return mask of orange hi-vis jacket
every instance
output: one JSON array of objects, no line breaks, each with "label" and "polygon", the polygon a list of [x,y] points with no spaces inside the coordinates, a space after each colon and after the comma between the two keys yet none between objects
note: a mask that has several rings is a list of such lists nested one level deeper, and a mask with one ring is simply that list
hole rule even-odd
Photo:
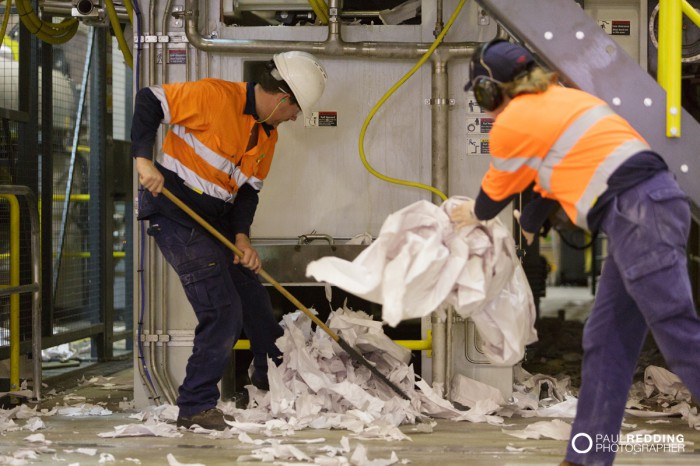
[{"label": "orange hi-vis jacket", "polygon": [[515,97],[496,118],[490,132],[491,165],[482,182],[482,190],[496,202],[523,191],[534,182],[534,190],[544,197],[558,201],[568,216],[577,225],[587,229],[587,215],[600,195],[606,191],[608,178],[626,160],[637,153],[650,149],[647,143],[623,118],[618,115],[601,99],[579,90],[552,85],[544,93],[524,94]]},{"label": "orange hi-vis jacket", "polygon": [[[246,102],[246,83],[232,82],[216,79],[204,79],[196,82],[167,84],[151,87],[152,92],[160,100],[164,115],[163,122],[171,125],[164,140],[162,165],[177,174],[190,188],[228,202],[232,202],[239,188],[247,183],[259,191],[269,171],[278,135],[276,130],[271,130],[269,136],[261,128],[258,132],[258,142],[246,152],[251,132],[256,122],[253,116],[243,113]],[[206,108],[207,112],[200,112],[201,108]],[[185,92],[184,84],[188,85]]]}]

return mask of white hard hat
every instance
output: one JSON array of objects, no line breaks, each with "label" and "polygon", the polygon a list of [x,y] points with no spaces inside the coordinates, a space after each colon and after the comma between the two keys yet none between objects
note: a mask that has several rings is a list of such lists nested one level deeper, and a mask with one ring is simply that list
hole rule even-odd
[{"label": "white hard hat", "polygon": [[327,79],[326,73],[323,67],[314,56],[308,53],[299,51],[290,51],[288,52],[280,53],[273,56],[274,63],[282,79],[287,83],[294,95],[300,108],[306,117],[308,117],[314,104],[318,101],[323,93]]}]

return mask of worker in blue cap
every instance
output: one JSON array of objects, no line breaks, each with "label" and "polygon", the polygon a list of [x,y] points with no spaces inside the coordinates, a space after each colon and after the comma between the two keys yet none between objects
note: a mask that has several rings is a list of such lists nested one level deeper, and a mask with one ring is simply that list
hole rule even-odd
[{"label": "worker in blue cap", "polygon": [[490,135],[491,162],[475,202],[462,204],[450,214],[458,225],[468,225],[493,218],[520,193],[532,186],[534,198],[516,215],[524,237],[530,244],[553,209],[561,208],[576,226],[607,235],[608,250],[593,308],[584,328],[582,375],[578,404],[564,465],[610,465],[614,462],[623,417],[638,358],[650,330],[671,371],[679,376],[697,400],[700,396],[700,324],[693,298],[687,268],[686,249],[691,219],[688,199],[663,160],[624,118],[615,113],[604,101],[588,93],[559,85],[555,75],[539,67],[527,48],[500,39],[484,45],[472,56],[468,89],[473,90],[477,102],[494,120]]}]

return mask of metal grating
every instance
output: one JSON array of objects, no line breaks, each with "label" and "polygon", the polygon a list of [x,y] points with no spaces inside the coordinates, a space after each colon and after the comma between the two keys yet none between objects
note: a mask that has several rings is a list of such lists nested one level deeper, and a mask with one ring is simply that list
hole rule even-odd
[{"label": "metal grating", "polygon": [[[53,245],[53,285],[54,300],[53,329],[54,333],[77,329],[100,321],[100,310],[89,306],[89,293],[95,292],[98,284],[93,281],[93,277],[99,277],[99,271],[90,269],[91,246],[89,241],[91,229],[98,227],[89,217],[90,141],[88,105],[90,74],[85,69],[91,65],[88,53],[88,28],[82,25],[77,34],[66,44],[53,47],[53,93],[54,129],[52,142],[53,158],[53,213],[52,217]],[[81,109],[81,91],[84,85],[86,89]],[[79,130],[75,127],[80,115]]]}]

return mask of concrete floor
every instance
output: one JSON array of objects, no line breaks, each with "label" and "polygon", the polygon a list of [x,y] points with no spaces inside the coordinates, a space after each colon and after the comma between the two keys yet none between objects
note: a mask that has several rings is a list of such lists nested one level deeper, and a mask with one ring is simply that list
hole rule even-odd
[{"label": "concrete floor", "polygon": [[[259,461],[237,461],[240,457],[262,447],[242,443],[236,439],[216,439],[186,431],[181,438],[149,437],[101,438],[98,433],[113,432],[115,426],[141,422],[128,416],[135,411],[119,409],[119,401],[132,399],[133,368],[128,367],[110,375],[117,389],[106,390],[93,386],[63,386],[58,393],[46,396],[39,409],[76,403],[75,396],[84,396],[87,403],[100,404],[114,411],[110,416],[72,417],[54,415],[43,418],[46,428],[36,431],[52,443],[44,445],[28,442],[27,437],[33,433],[25,429],[2,432],[0,439],[0,464],[40,464],[95,465],[100,464],[189,465],[259,464]],[[278,438],[281,443],[295,446],[312,457],[321,456],[320,449],[325,446],[341,447],[341,438],[349,437],[351,452],[361,443],[367,448],[367,458],[388,460],[394,452],[401,464],[424,465],[537,465],[557,465],[563,457],[567,441],[521,439],[505,434],[502,429],[519,430],[534,422],[552,419],[530,418],[506,418],[507,427],[440,420],[431,433],[419,433],[412,424],[402,427],[402,431],[410,437],[410,441],[359,440],[351,432],[338,430],[305,430],[288,437]],[[628,417],[625,422],[637,424],[636,429],[653,429],[660,434],[684,435],[685,453],[619,454],[616,465],[700,465],[700,431],[691,430],[680,418],[672,418],[668,424],[646,425],[646,419]],[[9,461],[12,455],[21,456],[21,450],[37,450],[37,457],[24,463]],[[78,449],[94,449],[94,455],[83,454]],[[43,392],[48,394],[53,387],[49,380]],[[371,464],[365,461],[327,464]],[[324,439],[316,443],[302,443],[306,439]],[[274,464],[313,464],[291,461]],[[15,420],[17,426],[23,426],[26,420]],[[167,454],[172,454],[176,462],[169,462]],[[69,394],[74,401],[63,401]],[[92,372],[100,373],[99,365]],[[111,463],[106,453],[115,459]]]},{"label": "concrete floor", "polygon": [[[77,374],[71,370],[59,375],[45,371],[40,409],[77,404],[80,397],[84,397],[86,403],[98,404],[114,412],[108,416],[71,417],[60,415],[42,417],[46,427],[37,431],[48,441],[44,444],[32,443],[26,439],[33,433],[20,427],[25,426],[26,420],[15,420],[16,430],[0,428],[0,464],[49,464],[84,465],[117,464],[168,465],[205,465],[260,464],[258,460],[240,459],[267,445],[254,445],[234,439],[217,439],[204,434],[185,432],[178,438],[154,437],[103,438],[97,434],[114,431],[115,426],[141,423],[130,416],[137,412],[119,403],[133,400],[133,369],[130,358],[120,361],[94,365]],[[430,465],[558,465],[563,458],[567,442],[563,440],[540,439],[521,439],[507,434],[502,430],[520,430],[535,422],[553,420],[549,418],[515,418],[505,419],[505,426],[438,420],[431,433],[418,432],[415,425],[402,426],[401,430],[412,440],[397,441],[369,440],[358,439],[352,432],[340,430],[303,430],[286,437],[276,437],[280,443],[295,446],[312,458],[321,457],[323,447],[340,447],[342,438],[349,439],[350,453],[334,457],[337,461],[327,465],[382,465],[395,454],[398,460],[395,464]],[[664,418],[668,423],[647,424],[648,419],[627,416],[624,423],[637,425],[624,431],[651,429],[656,434],[683,435],[685,442],[684,453],[618,453],[616,465],[700,465],[700,431],[693,430],[679,418]],[[592,301],[589,289],[551,290],[542,304],[542,316],[555,316],[560,309],[566,309],[566,319],[584,319]],[[100,376],[110,377],[114,388],[107,390],[91,385],[80,385],[78,379]],[[367,449],[366,458],[375,462],[350,460],[359,445]],[[16,460],[27,450],[36,451],[36,458],[27,458],[25,463]],[[274,464],[314,464],[287,460]],[[270,440],[260,435],[250,435],[254,439]],[[562,420],[571,424],[571,418]],[[308,439],[318,443],[305,443]]]}]

